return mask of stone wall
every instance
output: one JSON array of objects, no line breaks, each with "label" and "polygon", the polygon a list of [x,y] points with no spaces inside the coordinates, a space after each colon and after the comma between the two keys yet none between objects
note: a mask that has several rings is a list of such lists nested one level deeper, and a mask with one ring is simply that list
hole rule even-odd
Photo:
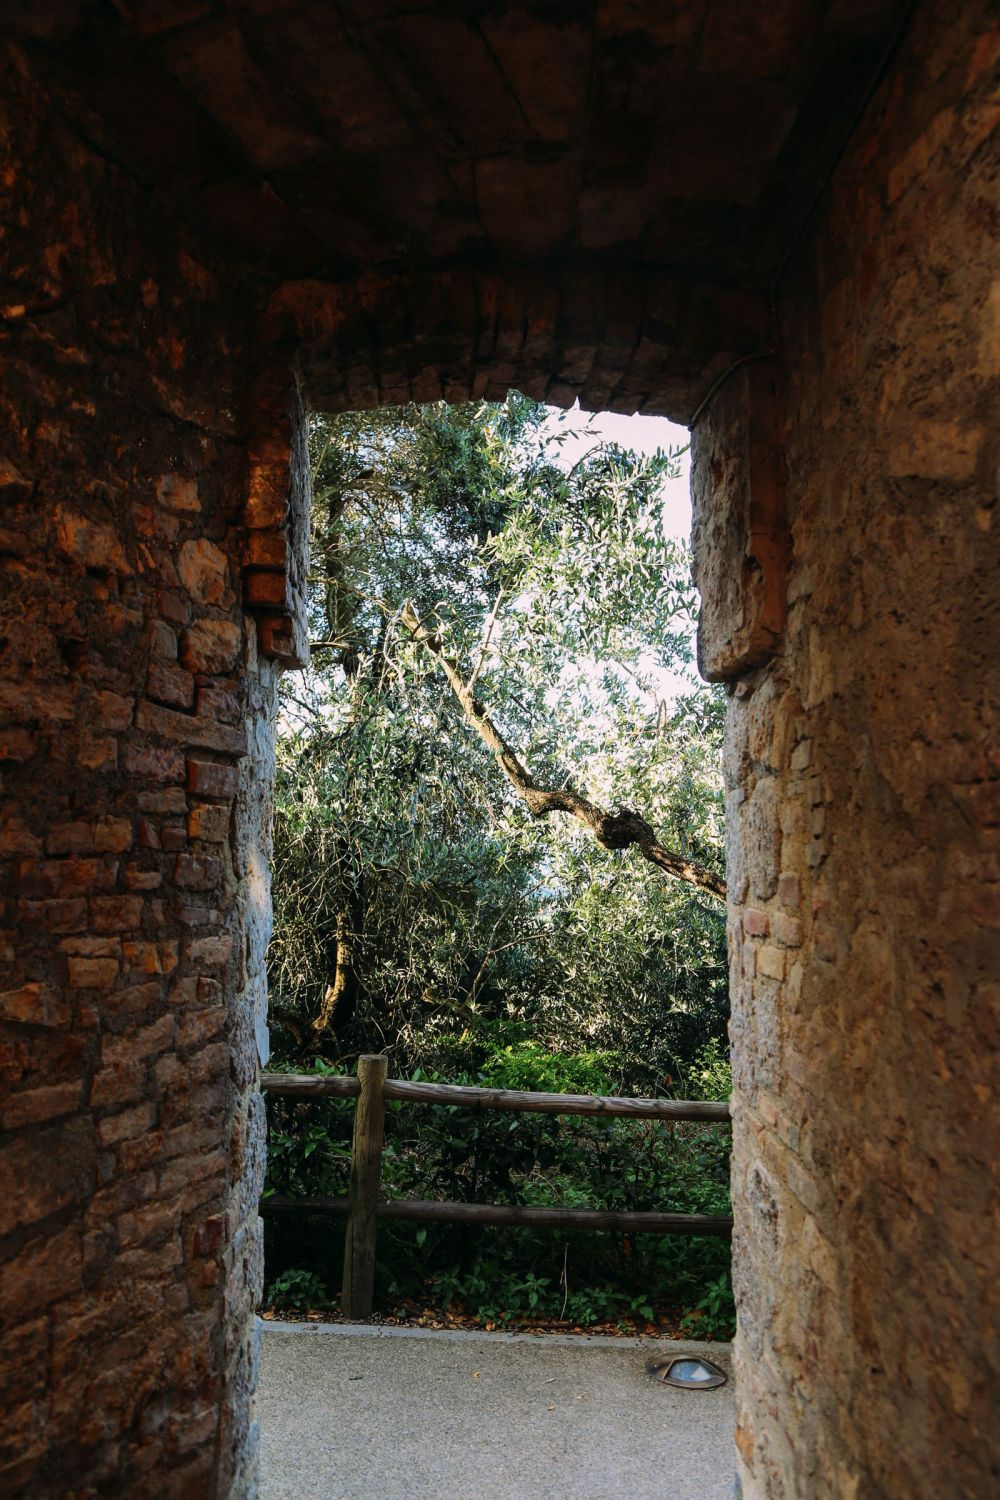
[{"label": "stone wall", "polygon": [[[983,1333],[996,1325],[998,962],[1000,958],[1000,793],[995,711],[1000,638],[996,567],[1000,284],[996,279],[996,71],[1000,42],[991,5],[922,5],[900,58],[870,104],[783,289],[785,486],[790,547],[786,629],[763,661],[728,650],[747,622],[746,592],[733,585],[747,565],[748,438],[759,416],[753,383],[734,376],[697,429],[694,471],[703,585],[709,590],[703,658],[731,683],[728,761],[735,1122],[740,1462],[744,1500],[893,1500],[905,1496],[981,1497],[1000,1488],[997,1342]],[[728,595],[718,560],[729,549]]]},{"label": "stone wall", "polygon": [[268,858],[273,667],[257,658],[257,632],[241,608],[249,349],[246,295],[154,210],[144,190],[68,127],[15,50],[3,56],[3,393],[0,399],[0,579],[2,586],[0,1053],[0,1365],[6,1415],[0,1447],[0,1491],[6,1496],[211,1496],[254,1491],[254,1442],[250,1406],[256,1363],[252,1313],[259,1286],[263,1113],[253,1082],[266,1039],[263,957],[269,922]]}]

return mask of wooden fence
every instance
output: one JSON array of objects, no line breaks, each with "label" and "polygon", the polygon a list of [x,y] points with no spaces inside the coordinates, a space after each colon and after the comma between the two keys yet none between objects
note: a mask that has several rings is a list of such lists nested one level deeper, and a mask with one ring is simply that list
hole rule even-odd
[{"label": "wooden fence", "polygon": [[387,1059],[380,1055],[359,1056],[357,1077],[325,1075],[264,1074],[260,1085],[265,1093],[295,1098],[335,1097],[356,1098],[349,1197],[266,1198],[260,1208],[267,1215],[295,1212],[347,1215],[342,1306],[346,1318],[367,1318],[372,1310],[377,1222],[380,1217],[427,1223],[442,1221],[589,1231],[608,1230],[729,1237],[733,1218],[723,1215],[604,1210],[412,1200],[387,1201],[379,1198],[386,1099],[481,1109],[618,1118],[729,1123],[728,1103],[539,1093],[387,1079]]}]

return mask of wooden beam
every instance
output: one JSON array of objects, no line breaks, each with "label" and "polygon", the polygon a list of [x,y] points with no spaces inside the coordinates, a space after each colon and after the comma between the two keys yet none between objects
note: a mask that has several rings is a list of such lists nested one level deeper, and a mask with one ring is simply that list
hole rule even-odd
[{"label": "wooden beam", "polygon": [[[387,1079],[384,1086],[384,1098],[422,1103],[519,1112],[706,1122],[729,1124],[730,1106],[726,1101],[692,1101],[588,1095],[554,1094]],[[360,1086],[357,1078],[329,1075],[264,1074],[261,1079],[261,1089],[266,1092],[289,1097],[356,1097]]]},{"label": "wooden beam", "polygon": [[[599,1231],[729,1237],[732,1231],[732,1217],[725,1215],[689,1214],[654,1211],[630,1211],[575,1209],[529,1205],[499,1205],[423,1200],[395,1200],[377,1202],[376,1217],[420,1223],[449,1222],[485,1225],[511,1225],[552,1230]],[[297,1212],[323,1215],[340,1215],[350,1212],[350,1199],[329,1197],[287,1198],[274,1196],[261,1201],[261,1213],[271,1215]]]},{"label": "wooden beam", "polygon": [[273,1074],[263,1073],[260,1079],[261,1092],[290,1097],[333,1097],[350,1098],[357,1097],[360,1092],[360,1083],[357,1077],[338,1075],[306,1074]]}]

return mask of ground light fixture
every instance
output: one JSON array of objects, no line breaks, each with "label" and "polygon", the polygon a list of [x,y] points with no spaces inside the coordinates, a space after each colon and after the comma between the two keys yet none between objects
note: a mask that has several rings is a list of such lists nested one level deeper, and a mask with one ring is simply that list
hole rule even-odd
[{"label": "ground light fixture", "polygon": [[712,1362],[700,1356],[674,1356],[663,1360],[649,1363],[646,1368],[650,1376],[671,1387],[686,1390],[708,1390],[718,1388],[728,1381],[725,1372]]}]

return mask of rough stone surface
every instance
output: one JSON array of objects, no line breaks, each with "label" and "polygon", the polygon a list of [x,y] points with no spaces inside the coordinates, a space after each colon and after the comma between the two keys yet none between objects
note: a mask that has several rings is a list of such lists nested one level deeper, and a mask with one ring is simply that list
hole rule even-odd
[{"label": "rough stone surface", "polygon": [[259,1219],[261,1115],[255,1084],[269,820],[271,666],[257,663],[254,627],[243,618],[231,580],[240,578],[248,416],[246,296],[217,276],[195,243],[158,218],[140,187],[68,128],[20,55],[6,52],[2,65],[5,256],[0,421],[6,463],[0,556],[3,620],[0,863],[3,914],[0,987],[0,1382],[6,1394],[0,1453],[0,1493],[9,1497],[171,1495],[183,1500],[252,1491],[253,1305],[260,1286]]},{"label": "rough stone surface", "polygon": [[[727,760],[735,1108],[738,1437],[744,1500],[933,1495],[975,1500],[1000,1489],[1000,1366],[997,1361],[998,966],[1000,962],[1000,759],[989,707],[998,690],[997,441],[996,123],[998,39],[989,5],[923,5],[899,64],[874,99],[782,292],[790,545],[787,629],[771,660],[753,670],[732,662]],[[696,533],[703,548],[732,528],[731,557],[744,552],[746,477],[717,468],[720,458],[738,467],[750,393],[734,379],[696,430]],[[702,555],[707,657],[741,618],[742,597],[720,586],[719,556]]]}]

